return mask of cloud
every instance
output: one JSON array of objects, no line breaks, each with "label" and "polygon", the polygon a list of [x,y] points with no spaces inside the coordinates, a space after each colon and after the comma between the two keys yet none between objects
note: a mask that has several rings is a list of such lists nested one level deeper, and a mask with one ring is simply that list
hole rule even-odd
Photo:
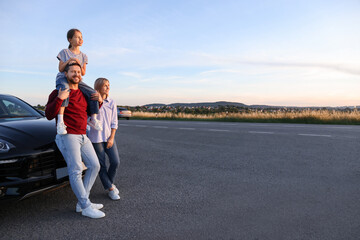
[{"label": "cloud", "polygon": [[0,69],[0,72],[10,73],[25,74],[37,75],[41,75],[48,76],[53,75],[53,74],[42,72],[34,72],[30,71],[16,70],[4,69]]},{"label": "cloud", "polygon": [[[259,59],[251,60],[228,56],[219,56],[213,55],[206,53],[198,53],[194,52],[193,55],[204,59],[209,65],[226,66],[232,66],[232,67],[240,65],[266,66],[273,67],[299,68],[315,68],[326,69],[354,75],[360,75],[360,66],[355,66],[350,64],[338,63],[336,61],[330,62],[306,62],[302,61],[290,60],[283,59],[282,61],[272,60],[265,60]],[[240,71],[232,69],[219,69],[203,72],[201,74],[218,73],[216,72],[227,73],[240,73]]]},{"label": "cloud", "polygon": [[242,71],[231,69],[218,69],[216,70],[212,70],[201,72],[200,75],[205,75],[217,73],[242,73]]},{"label": "cloud", "polygon": [[133,72],[120,72],[121,75],[127,76],[135,78],[141,78],[141,75],[139,73]]},{"label": "cloud", "polygon": [[357,68],[350,66],[344,66],[340,64],[317,63],[306,63],[286,62],[260,62],[262,61],[256,62],[251,62],[247,61],[249,62],[240,62],[244,64],[256,65],[271,66],[286,67],[290,67],[311,68],[317,68],[328,69],[341,72],[344,73],[356,75],[360,75],[360,71],[359,68]]},{"label": "cloud", "polygon": [[140,81],[143,82],[156,82],[160,81],[161,82],[165,81],[176,80],[183,79],[183,77],[179,76],[153,76],[155,77],[145,78]]}]

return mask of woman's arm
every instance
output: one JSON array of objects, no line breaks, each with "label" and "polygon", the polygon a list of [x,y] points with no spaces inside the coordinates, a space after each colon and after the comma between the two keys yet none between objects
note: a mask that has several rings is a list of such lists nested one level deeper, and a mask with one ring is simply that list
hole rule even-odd
[{"label": "woman's arm", "polygon": [[107,148],[111,148],[113,145],[114,140],[116,131],[118,126],[117,108],[117,106],[115,102],[113,102],[112,108],[111,121],[110,125],[111,129],[111,134],[108,140],[107,144]]}]

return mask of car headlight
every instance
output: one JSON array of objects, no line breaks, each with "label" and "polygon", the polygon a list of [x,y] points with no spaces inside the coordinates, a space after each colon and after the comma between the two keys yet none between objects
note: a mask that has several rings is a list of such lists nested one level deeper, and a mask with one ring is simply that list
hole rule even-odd
[{"label": "car headlight", "polygon": [[15,148],[16,147],[12,144],[2,139],[0,139],[0,153],[4,153],[8,152],[11,148]]}]

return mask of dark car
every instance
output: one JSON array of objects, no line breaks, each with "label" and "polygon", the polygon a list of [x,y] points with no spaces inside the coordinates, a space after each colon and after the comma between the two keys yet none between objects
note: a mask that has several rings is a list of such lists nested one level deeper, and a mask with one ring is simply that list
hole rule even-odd
[{"label": "dark car", "polygon": [[121,118],[126,118],[127,120],[131,119],[129,118],[132,117],[132,113],[131,111],[127,109],[122,107],[118,107],[117,109],[118,115],[119,120]]},{"label": "dark car", "polygon": [[0,201],[11,200],[19,200],[37,193],[57,187],[68,183],[68,177],[66,163],[55,144],[56,128],[54,121],[49,121],[37,110],[25,102],[18,98],[13,96],[0,94]]}]

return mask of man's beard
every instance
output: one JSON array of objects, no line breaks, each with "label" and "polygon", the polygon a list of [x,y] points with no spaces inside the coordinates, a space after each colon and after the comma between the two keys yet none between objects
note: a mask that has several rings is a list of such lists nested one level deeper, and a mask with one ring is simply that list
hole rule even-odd
[{"label": "man's beard", "polygon": [[79,81],[76,81],[75,78],[77,77],[73,77],[69,79],[68,78],[69,83],[74,84],[78,84],[81,80],[81,78],[79,78]]}]

